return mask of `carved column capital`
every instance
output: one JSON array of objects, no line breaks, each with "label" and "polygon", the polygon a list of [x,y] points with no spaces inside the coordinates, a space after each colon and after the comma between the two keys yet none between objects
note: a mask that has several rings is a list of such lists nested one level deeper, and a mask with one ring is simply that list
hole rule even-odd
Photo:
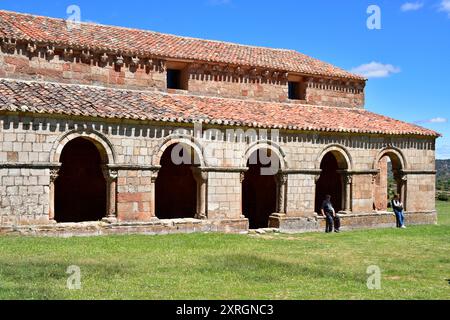
[{"label": "carved column capital", "polygon": [[109,178],[112,180],[117,180],[118,178],[118,171],[116,170],[109,170]]},{"label": "carved column capital", "polygon": [[321,176],[320,174],[316,174],[315,176],[314,174],[314,181],[316,185],[318,183]]},{"label": "carved column capital", "polygon": [[59,167],[58,169],[54,168],[56,169],[50,169],[50,182],[53,183],[54,183],[59,176],[59,171],[60,171]]},{"label": "carved column capital", "polygon": [[407,182],[408,178],[408,175],[404,172],[400,170],[394,170],[393,172],[394,176],[394,180],[395,179],[397,183],[403,183]]},{"label": "carved column capital", "polygon": [[159,171],[152,171],[151,174],[150,179],[151,177],[151,182],[153,185],[156,181],[157,180]]},{"label": "carved column capital", "polygon": [[379,173],[373,173],[371,174],[372,180],[372,184],[376,183],[376,181],[378,177]]},{"label": "carved column capital", "polygon": [[240,175],[240,183],[243,183],[245,179],[245,172],[241,172]]},{"label": "carved column capital", "polygon": [[118,170],[114,169],[106,168],[108,167],[103,167],[102,169],[103,175],[106,181],[110,182],[115,181],[118,179]]},{"label": "carved column capital", "polygon": [[201,168],[197,167],[192,167],[191,169],[195,179],[198,180],[200,180],[202,182],[207,182],[208,178],[208,173],[207,171],[203,171]]},{"label": "carved column capital", "polygon": [[277,177],[280,184],[282,185],[286,185],[288,180],[288,174],[284,173],[279,173]]},{"label": "carved column capital", "polygon": [[350,184],[350,186],[353,182],[353,175],[348,173],[344,175],[344,183],[348,185]]}]

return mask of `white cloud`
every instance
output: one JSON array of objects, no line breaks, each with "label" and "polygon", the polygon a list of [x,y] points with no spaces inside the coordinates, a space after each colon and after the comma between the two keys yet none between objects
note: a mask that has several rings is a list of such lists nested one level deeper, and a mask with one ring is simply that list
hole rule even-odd
[{"label": "white cloud", "polygon": [[446,12],[448,15],[450,19],[450,0],[441,0],[440,6],[439,7],[439,11]]},{"label": "white cloud", "polygon": [[383,78],[388,77],[393,74],[401,72],[401,69],[390,64],[384,64],[374,61],[367,64],[364,64],[352,69],[351,72],[363,76],[367,78]]},{"label": "white cloud", "polygon": [[411,11],[416,11],[420,9],[424,6],[424,3],[422,2],[406,2],[401,6],[401,10],[404,12]]},{"label": "white cloud", "polygon": [[436,117],[438,118],[433,118],[428,121],[431,123],[447,123],[448,121],[448,119],[440,117]]},{"label": "white cloud", "polygon": [[424,120],[420,120],[415,122],[417,124],[438,124],[447,123],[448,121],[448,119],[446,118],[440,117],[437,117],[433,118]]}]

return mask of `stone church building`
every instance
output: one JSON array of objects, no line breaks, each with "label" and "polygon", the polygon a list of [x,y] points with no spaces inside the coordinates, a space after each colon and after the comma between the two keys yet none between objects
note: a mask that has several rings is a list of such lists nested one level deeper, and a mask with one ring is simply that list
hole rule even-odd
[{"label": "stone church building", "polygon": [[407,224],[436,224],[435,197],[435,141],[440,136],[436,132],[370,112],[364,108],[366,79],[295,51],[257,47],[183,37],[133,29],[73,22],[0,10],[0,233],[71,235],[84,234],[141,233],[147,234],[202,231],[245,232],[249,229],[271,227],[293,232],[322,230],[325,222],[317,213],[325,195],[330,194],[334,205],[342,217],[343,229],[395,226],[395,218],[387,209],[388,163],[392,164],[393,176],[406,207]]}]

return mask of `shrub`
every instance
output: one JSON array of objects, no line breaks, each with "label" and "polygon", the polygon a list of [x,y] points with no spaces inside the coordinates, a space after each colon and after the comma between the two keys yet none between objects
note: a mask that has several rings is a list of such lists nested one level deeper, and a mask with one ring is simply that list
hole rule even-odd
[{"label": "shrub", "polygon": [[449,196],[446,194],[442,193],[438,195],[438,200],[443,201],[449,201]]}]

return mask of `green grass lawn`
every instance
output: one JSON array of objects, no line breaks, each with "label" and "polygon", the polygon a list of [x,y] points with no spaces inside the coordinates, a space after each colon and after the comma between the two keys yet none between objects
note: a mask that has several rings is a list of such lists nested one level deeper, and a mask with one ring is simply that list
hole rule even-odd
[{"label": "green grass lawn", "polygon": [[[47,238],[0,237],[0,299],[450,299],[450,285],[446,279],[450,279],[450,202],[438,204],[440,225],[411,227],[406,230],[391,229],[347,232],[342,234],[264,235],[239,235],[205,234],[157,236],[121,236],[65,239]],[[67,278],[66,269],[71,265],[80,266],[82,274],[82,290],[67,290],[66,285]],[[366,272],[370,265],[378,265],[382,271],[382,290],[368,290],[366,284],[368,276]]]}]

